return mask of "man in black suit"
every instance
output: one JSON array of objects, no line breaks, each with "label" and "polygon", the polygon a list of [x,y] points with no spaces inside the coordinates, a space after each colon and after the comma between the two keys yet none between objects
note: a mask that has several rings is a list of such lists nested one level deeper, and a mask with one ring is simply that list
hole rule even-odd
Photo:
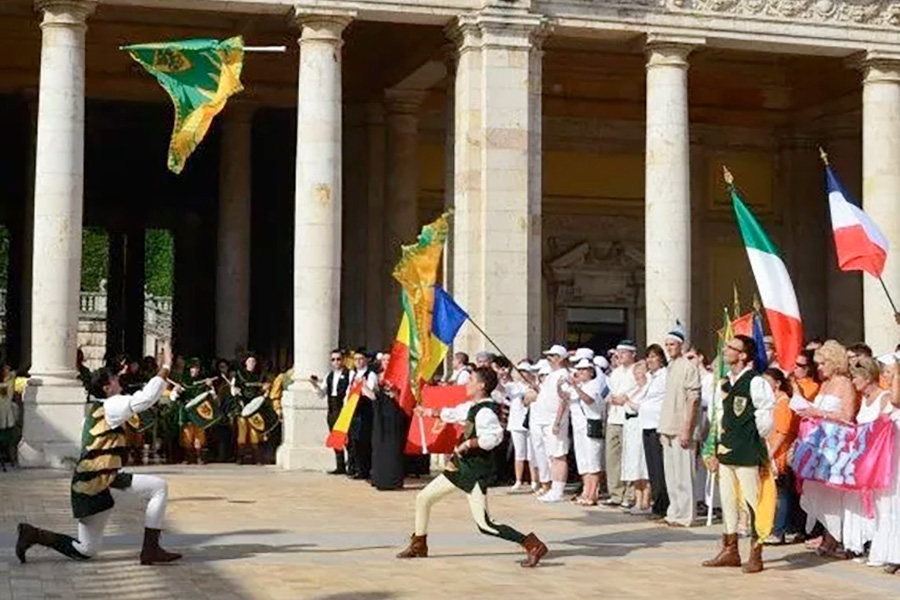
[{"label": "man in black suit", "polygon": [[[340,349],[333,349],[330,358],[331,370],[322,381],[314,374],[310,379],[320,396],[327,398],[327,424],[330,431],[334,426],[342,409],[349,382],[349,374],[343,363],[343,356]],[[335,450],[336,460],[336,469],[328,473],[332,474],[347,474],[344,450]],[[348,461],[351,472],[355,463],[351,454]]]}]

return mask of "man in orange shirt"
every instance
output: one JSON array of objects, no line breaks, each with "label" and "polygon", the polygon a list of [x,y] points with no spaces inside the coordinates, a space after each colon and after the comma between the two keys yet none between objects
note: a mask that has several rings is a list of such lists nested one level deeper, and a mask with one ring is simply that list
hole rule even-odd
[{"label": "man in orange shirt", "polygon": [[[785,543],[786,535],[796,538],[802,530],[803,521],[793,472],[790,465],[791,448],[798,435],[800,419],[790,407],[791,387],[783,373],[778,368],[770,368],[764,374],[765,379],[773,389],[776,399],[773,415],[774,426],[767,440],[769,452],[776,475],[776,484],[778,492],[775,525],[772,534],[763,543],[772,545]],[[798,358],[798,365],[804,357],[802,353]],[[807,380],[818,386],[813,380]]]}]

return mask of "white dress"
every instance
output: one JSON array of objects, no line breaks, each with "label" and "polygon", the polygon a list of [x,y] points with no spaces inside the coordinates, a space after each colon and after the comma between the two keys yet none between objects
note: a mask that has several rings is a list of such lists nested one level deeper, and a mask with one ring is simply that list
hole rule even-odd
[{"label": "white dress", "polygon": [[[856,554],[862,554],[866,543],[871,541],[874,535],[876,522],[874,516],[870,518],[866,516],[862,496],[860,492],[844,491],[844,508],[842,534],[842,541],[845,549]],[[868,406],[864,398],[856,418],[858,424],[873,423],[880,415],[880,407],[883,396],[889,392],[880,393]]]},{"label": "white dress", "polygon": [[[804,480],[802,493],[800,501],[801,508],[807,513],[806,531],[810,533],[818,520],[837,542],[842,542],[843,500],[844,492],[839,489],[829,487],[817,481]],[[842,410],[842,402],[839,397],[829,394],[819,394],[813,403],[815,407],[825,411],[836,412]]]},{"label": "white dress", "polygon": [[[621,480],[627,482],[645,480],[649,479],[643,443],[643,428],[637,411],[626,407],[626,416],[623,430]],[[632,402],[640,404],[646,394],[649,387],[649,382],[635,392],[630,398]]]},{"label": "white dress", "polygon": [[895,410],[891,415],[895,427],[894,434],[894,446],[892,472],[893,476],[893,484],[891,488],[880,494],[876,495],[875,505],[876,513],[876,526],[870,549],[869,558],[870,563],[900,564],[900,410]]}]

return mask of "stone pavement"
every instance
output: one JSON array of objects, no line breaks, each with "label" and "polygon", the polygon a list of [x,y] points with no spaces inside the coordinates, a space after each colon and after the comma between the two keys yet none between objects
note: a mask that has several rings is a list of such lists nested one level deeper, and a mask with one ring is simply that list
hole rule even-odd
[{"label": "stone pavement", "polygon": [[[31,550],[27,565],[20,565],[13,554],[15,526],[22,519],[63,532],[75,533],[68,502],[68,473],[36,470],[0,474],[0,600],[115,598],[123,600],[178,598],[228,600],[249,599],[382,600],[408,598],[527,598],[572,597],[705,599],[720,595],[720,584],[730,600],[741,598],[807,598],[874,599],[900,597],[900,576],[892,577],[854,563],[825,561],[797,546],[766,550],[766,572],[746,577],[736,570],[712,571],[697,566],[716,549],[719,527],[669,530],[611,509],[583,509],[570,504],[542,505],[527,495],[509,495],[499,488],[491,491],[491,506],[495,519],[541,535],[552,550],[539,569],[523,570],[516,564],[522,552],[504,541],[477,534],[463,495],[451,497],[433,509],[429,559],[399,562],[393,555],[403,546],[410,531],[415,491],[379,492],[362,483],[320,474],[279,471],[275,467],[202,466],[135,469],[165,475],[171,487],[165,546],[185,553],[182,563],[146,568],[136,564],[143,522],[139,507],[119,505],[111,520],[104,552],[91,562],[72,562],[42,549]],[[410,488],[422,485],[411,479]]]}]

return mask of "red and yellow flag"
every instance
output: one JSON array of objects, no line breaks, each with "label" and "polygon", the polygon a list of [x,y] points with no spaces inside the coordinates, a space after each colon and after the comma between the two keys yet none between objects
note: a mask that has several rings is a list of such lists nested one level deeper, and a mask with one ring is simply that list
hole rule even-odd
[{"label": "red and yellow flag", "polygon": [[358,381],[351,387],[350,391],[336,422],[326,441],[326,447],[338,450],[343,450],[347,443],[349,428],[360,398],[362,385],[363,381]]}]

